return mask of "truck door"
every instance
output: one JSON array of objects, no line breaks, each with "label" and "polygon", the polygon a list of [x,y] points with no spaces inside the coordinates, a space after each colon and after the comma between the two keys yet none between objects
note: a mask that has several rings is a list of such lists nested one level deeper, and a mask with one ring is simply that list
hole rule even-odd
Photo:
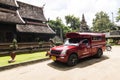
[{"label": "truck door", "polygon": [[82,57],[83,57],[91,55],[91,50],[90,43],[88,39],[84,39],[83,41],[82,39],[81,46],[80,50],[81,48],[80,52]]}]

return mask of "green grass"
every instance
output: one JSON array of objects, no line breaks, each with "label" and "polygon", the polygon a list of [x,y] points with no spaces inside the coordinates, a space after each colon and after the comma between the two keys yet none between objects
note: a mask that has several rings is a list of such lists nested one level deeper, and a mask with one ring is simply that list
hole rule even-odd
[{"label": "green grass", "polygon": [[17,54],[19,55],[16,54],[15,60],[17,60],[13,63],[8,63],[8,60],[12,59],[9,57],[11,56],[4,56],[0,57],[0,67],[3,66],[7,66],[8,65],[20,63],[28,61],[40,59],[47,58],[49,57],[45,56],[46,54],[46,52],[37,52],[35,53],[28,53],[24,54],[26,53],[22,54]]}]

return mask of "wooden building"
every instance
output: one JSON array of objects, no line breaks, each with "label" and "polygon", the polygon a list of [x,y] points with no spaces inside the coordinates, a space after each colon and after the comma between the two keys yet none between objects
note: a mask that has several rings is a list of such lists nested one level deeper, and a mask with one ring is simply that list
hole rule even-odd
[{"label": "wooden building", "polygon": [[18,10],[19,6],[18,6],[16,1],[14,0],[0,0],[0,43],[4,43],[11,42],[14,37],[15,37],[16,31],[16,24],[19,24],[24,23],[24,22],[20,16]]},{"label": "wooden building", "polygon": [[112,40],[110,41],[111,43],[120,44],[120,30],[113,30],[107,33],[105,33],[107,41],[108,40]]},{"label": "wooden building", "polygon": [[18,2],[19,7],[20,7],[19,11],[20,15],[25,22],[25,24],[18,24],[17,27],[17,32],[18,32],[17,36],[18,34],[17,38],[19,42],[28,42],[43,41],[48,41],[49,39],[50,38],[54,36],[55,34],[55,33],[46,23],[47,21],[44,16],[43,12],[43,8],[35,6],[20,2]]},{"label": "wooden building", "polygon": [[31,5],[25,3],[19,2],[15,0],[0,0],[0,43],[8,43],[12,42],[13,38],[16,38],[18,42],[32,42],[41,41],[45,40],[43,41],[47,41],[56,34],[55,33],[49,26],[48,26],[46,22],[48,21],[46,20],[43,12],[43,8]]}]

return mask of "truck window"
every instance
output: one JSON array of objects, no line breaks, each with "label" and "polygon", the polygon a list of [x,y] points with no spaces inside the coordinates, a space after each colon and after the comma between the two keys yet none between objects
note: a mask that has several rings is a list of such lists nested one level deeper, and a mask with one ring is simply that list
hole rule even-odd
[{"label": "truck window", "polygon": [[102,37],[100,36],[93,36],[92,39],[94,41],[101,41],[102,39]]},{"label": "truck window", "polygon": [[65,45],[78,45],[81,40],[80,38],[69,38],[68,40],[67,38],[64,44]]},{"label": "truck window", "polygon": [[87,47],[89,43],[88,39],[83,39],[82,42],[83,45],[84,43]]}]

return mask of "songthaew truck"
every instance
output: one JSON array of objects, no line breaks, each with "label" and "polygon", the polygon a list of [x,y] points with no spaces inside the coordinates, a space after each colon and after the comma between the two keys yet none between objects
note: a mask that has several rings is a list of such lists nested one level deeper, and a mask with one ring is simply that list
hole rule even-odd
[{"label": "songthaew truck", "polygon": [[63,45],[57,46],[51,48],[49,53],[48,53],[50,58],[54,61],[56,62],[60,61],[59,62],[67,63],[69,66],[73,66],[76,65],[79,59],[91,56],[96,56],[94,57],[100,58],[103,54],[103,50],[104,52],[106,47],[105,34],[101,33],[84,33],[74,32],[70,32],[72,33],[68,33],[67,32],[66,37],[67,38]]}]

